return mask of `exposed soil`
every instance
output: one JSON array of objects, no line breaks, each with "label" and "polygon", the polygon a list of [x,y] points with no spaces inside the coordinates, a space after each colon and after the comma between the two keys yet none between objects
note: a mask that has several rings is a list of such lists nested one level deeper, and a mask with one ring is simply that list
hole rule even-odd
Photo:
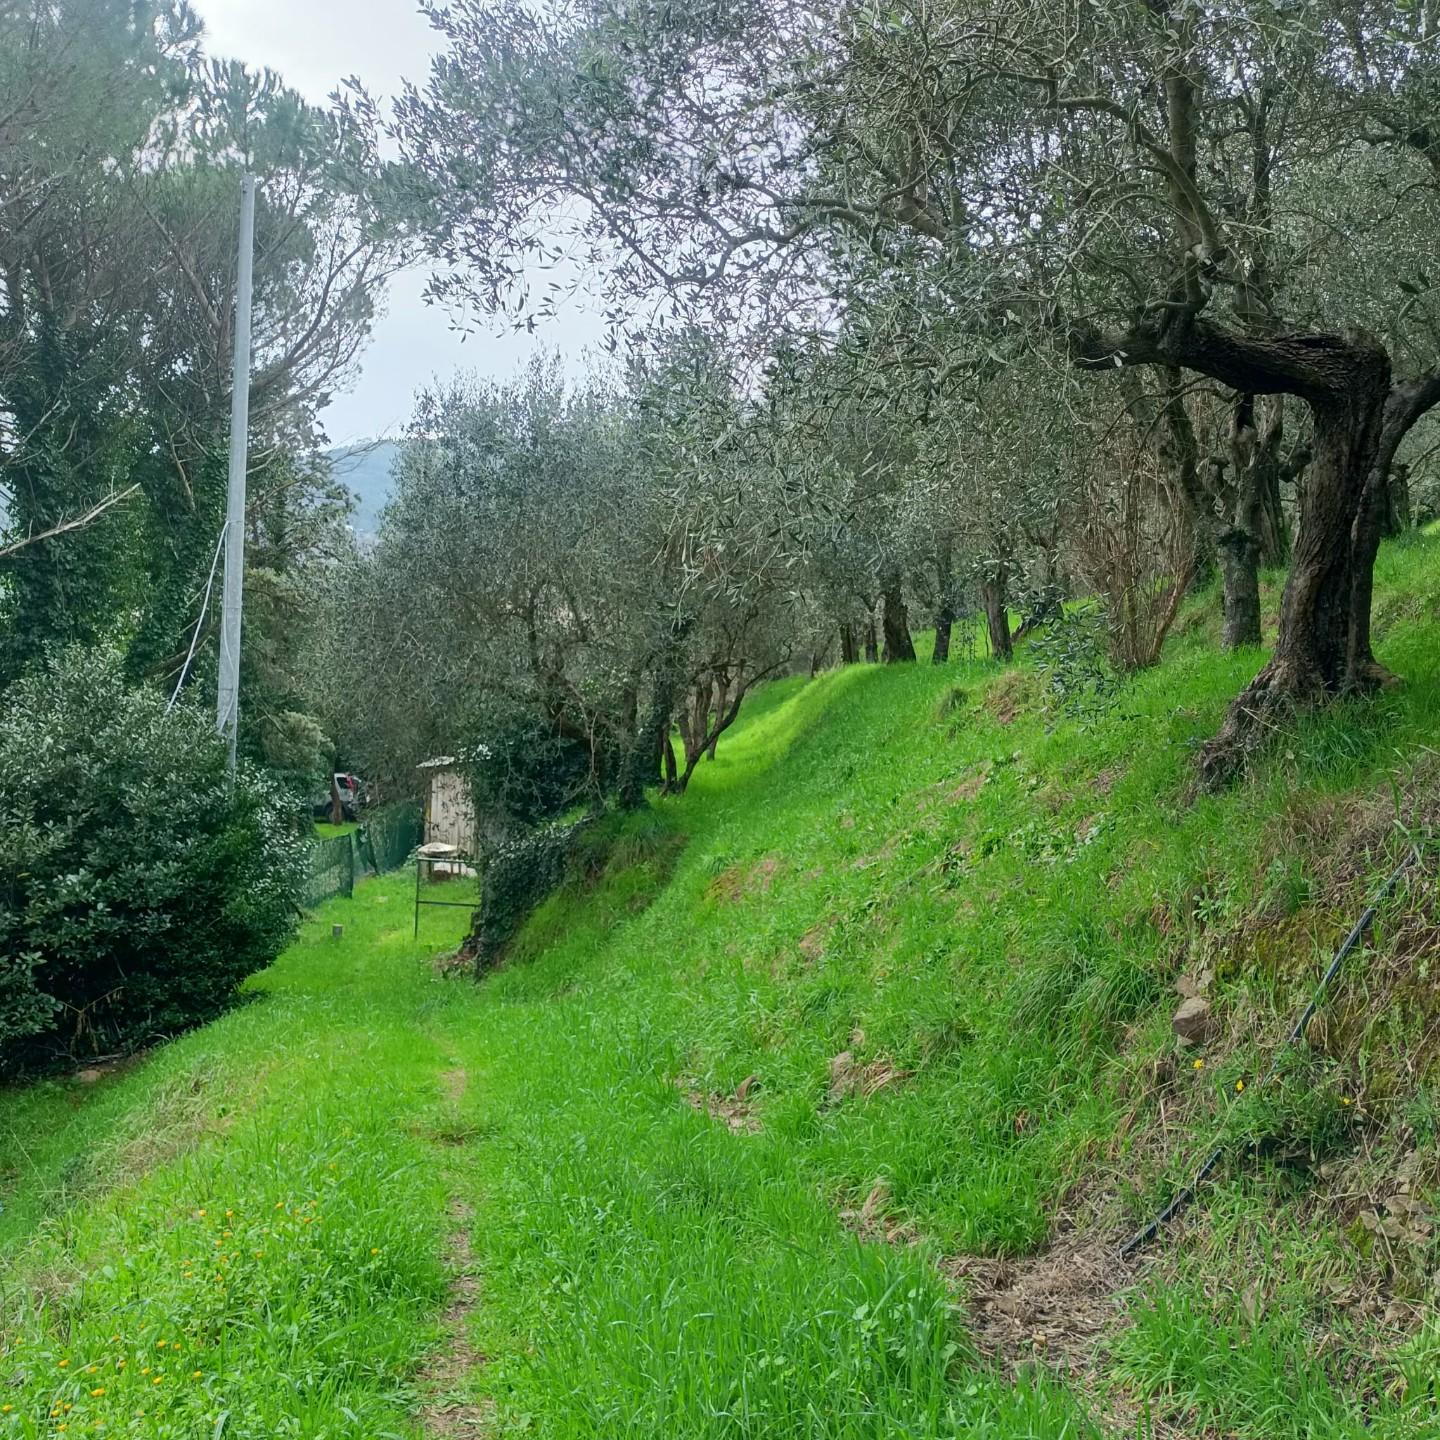
[{"label": "exposed soil", "polygon": [[1103,797],[1109,795],[1114,785],[1124,772],[1120,766],[1111,766],[1100,771],[1093,779],[1091,783],[1096,793]]},{"label": "exposed soil", "polygon": [[813,963],[819,960],[824,954],[826,938],[835,921],[828,919],[810,928],[798,943],[798,949],[807,962]]},{"label": "exposed soil", "polygon": [[486,1363],[486,1357],[469,1341],[469,1321],[479,1299],[479,1280],[475,1274],[468,1229],[472,1213],[464,1203],[455,1199],[447,1210],[454,1227],[447,1238],[447,1258],[452,1274],[447,1305],[441,1318],[446,1339],[420,1372],[419,1380],[426,1392],[434,1396],[421,1407],[420,1418],[426,1435],[443,1437],[475,1437],[487,1434],[495,1416],[491,1404],[458,1398],[472,1370]]},{"label": "exposed soil", "polygon": [[919,1233],[910,1222],[897,1219],[887,1211],[891,1197],[889,1183],[881,1179],[874,1185],[859,1209],[841,1209],[840,1216],[841,1221],[864,1239],[894,1244],[914,1244],[920,1239]]},{"label": "exposed soil", "polygon": [[987,689],[983,707],[997,723],[1003,726],[1011,725],[1025,708],[1027,682],[1023,672],[1011,670],[1006,672]]},{"label": "exposed soil", "polygon": [[[890,1085],[910,1078],[915,1074],[913,1070],[900,1068],[887,1058],[882,1057],[862,1065],[856,1059],[852,1051],[846,1050],[833,1057],[829,1064],[829,1077],[826,1099],[833,1104],[849,1096],[867,1097]],[[857,1031],[851,1041],[858,1046],[864,1042],[864,1031]]]},{"label": "exposed soil", "polygon": [[682,1076],[675,1081],[687,1101],[695,1109],[701,1111],[722,1122],[734,1133],[758,1133],[760,1122],[749,1099],[750,1094],[757,1082],[757,1076],[751,1075],[741,1082],[732,1096],[708,1093],[687,1083]]},{"label": "exposed soil", "polygon": [[[493,1405],[462,1398],[469,1374],[488,1360],[470,1341],[470,1319],[479,1301],[480,1283],[475,1268],[469,1233],[472,1212],[466,1202],[454,1197],[446,1209],[451,1225],[446,1241],[447,1266],[451,1275],[446,1306],[441,1318],[445,1340],[430,1357],[418,1376],[423,1391],[431,1397],[421,1407],[419,1415],[425,1434],[447,1440],[464,1436],[471,1440],[490,1433],[495,1419]],[[468,1077],[463,1069],[453,1069],[440,1074],[440,1084],[447,1100],[456,1104],[464,1095]]]},{"label": "exposed soil", "polygon": [[983,766],[977,771],[946,794],[946,800],[953,802],[974,800],[985,784],[989,773],[988,766]]},{"label": "exposed soil", "polygon": [[713,898],[730,902],[738,902],[755,895],[762,895],[769,892],[779,865],[778,857],[768,856],[749,867],[733,865],[716,876],[707,889],[707,895]]},{"label": "exposed soil", "polygon": [[941,1266],[944,1273],[963,1287],[967,1300],[969,1332],[983,1355],[1012,1372],[1025,1363],[1040,1362],[1069,1376],[1082,1376],[1094,1370],[1095,1352],[1103,1336],[1124,1322],[1120,1294],[1135,1282],[1136,1268],[1121,1259],[1113,1239],[1088,1232],[1060,1237],[1042,1253],[1019,1260],[966,1256],[948,1258]]}]

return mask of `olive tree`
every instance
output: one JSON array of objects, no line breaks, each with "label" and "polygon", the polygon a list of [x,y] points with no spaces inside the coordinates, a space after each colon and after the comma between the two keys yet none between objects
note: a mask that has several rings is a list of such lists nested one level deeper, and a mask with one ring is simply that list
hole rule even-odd
[{"label": "olive tree", "polygon": [[[1337,0],[1199,5],[1182,0],[970,4],[763,3],[733,0],[692,10],[645,0],[597,0],[540,13],[513,0],[463,0],[431,11],[449,46],[427,87],[409,94],[400,124],[446,258],[468,260],[475,286],[505,291],[534,252],[544,217],[567,214],[619,294],[661,290],[785,316],[826,306],[849,253],[868,251],[894,276],[916,275],[967,333],[990,335],[1002,353],[1016,334],[1057,345],[1077,369],[1101,376],[1145,368],[1171,380],[1203,376],[1237,397],[1292,396],[1309,418],[1310,448],[1276,648],[1200,758],[1207,782],[1227,780],[1278,709],[1384,683],[1368,637],[1371,578],[1390,465],[1405,434],[1440,398],[1436,353],[1408,325],[1414,310],[1391,281],[1423,289],[1395,232],[1412,228],[1433,245],[1429,216],[1440,156],[1432,114],[1437,75],[1428,7],[1353,6]],[[1425,195],[1409,212],[1353,216],[1321,193],[1328,172],[1363,165],[1384,193]],[[1253,529],[1250,476],[1234,494],[1203,496],[1230,528]],[[1356,303],[1357,262],[1382,303]],[[1183,426],[1171,440],[1185,465]]]}]

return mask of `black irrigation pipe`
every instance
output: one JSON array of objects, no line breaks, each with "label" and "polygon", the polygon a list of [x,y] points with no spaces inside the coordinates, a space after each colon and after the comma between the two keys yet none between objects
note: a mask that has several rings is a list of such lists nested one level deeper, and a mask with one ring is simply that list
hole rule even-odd
[{"label": "black irrigation pipe", "polygon": [[[1370,926],[1380,906],[1392,892],[1406,869],[1420,858],[1420,846],[1412,845],[1340,945],[1306,1006],[1277,1050],[1260,1082],[1262,1086],[1273,1078],[1285,1053],[1302,1035],[1317,1011],[1327,989],[1347,957]],[[1176,1193],[1155,1217],[1128,1239],[1120,1249],[1119,1256],[1126,1259],[1156,1238],[1160,1230],[1182,1209],[1189,1204],[1222,1158],[1225,1148],[1222,1142],[1213,1149],[1189,1183]]]}]

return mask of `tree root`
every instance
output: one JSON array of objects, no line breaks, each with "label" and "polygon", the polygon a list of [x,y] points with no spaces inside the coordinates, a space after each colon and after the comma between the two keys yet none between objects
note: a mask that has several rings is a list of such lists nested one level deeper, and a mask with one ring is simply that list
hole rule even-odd
[{"label": "tree root", "polygon": [[1292,664],[1273,660],[1266,664],[1233,703],[1218,734],[1199,750],[1191,794],[1215,793],[1230,786],[1248,771],[1257,755],[1297,710],[1328,698],[1317,675],[1300,675]]}]

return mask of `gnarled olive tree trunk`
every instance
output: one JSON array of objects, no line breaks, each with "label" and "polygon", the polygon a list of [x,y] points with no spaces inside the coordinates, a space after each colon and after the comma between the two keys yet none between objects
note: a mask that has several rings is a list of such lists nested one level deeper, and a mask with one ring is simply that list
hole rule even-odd
[{"label": "gnarled olive tree trunk", "polygon": [[1396,451],[1413,424],[1440,401],[1440,371],[1415,382],[1395,385],[1385,397],[1372,459],[1349,535],[1353,559],[1347,620],[1345,686],[1358,692],[1394,683],[1394,677],[1375,660],[1372,650],[1371,619],[1374,562],[1393,502],[1391,492]]},{"label": "gnarled olive tree trunk", "polygon": [[1406,532],[1414,522],[1409,485],[1409,466],[1393,460],[1389,467],[1382,523],[1382,534],[1384,538],[1395,538]]},{"label": "gnarled olive tree trunk", "polygon": [[1369,611],[1387,457],[1382,459],[1381,443],[1390,388],[1389,355],[1375,342],[1299,337],[1291,342],[1305,364],[1305,397],[1314,418],[1313,459],[1301,499],[1299,525],[1272,658],[1235,701],[1219,734],[1200,753],[1201,782],[1210,787],[1229,782],[1272,726],[1277,711],[1325,700],[1347,690],[1372,688],[1384,675],[1369,652]]},{"label": "gnarled olive tree trunk", "polygon": [[1366,691],[1389,679],[1370,651],[1370,602],[1389,468],[1401,440],[1418,418],[1440,401],[1440,369],[1412,383],[1392,386],[1390,356],[1378,340],[1366,334],[1249,335],[1228,330],[1181,306],[1110,338],[1083,331],[1072,335],[1073,352],[1082,368],[1157,365],[1202,373],[1244,394],[1292,394],[1308,405],[1313,421],[1311,459],[1301,498],[1291,569],[1283,596],[1277,640],[1270,660],[1233,703],[1220,732],[1199,754],[1199,779],[1209,789],[1230,781],[1285,711],[1351,691]]},{"label": "gnarled olive tree trunk", "polygon": [[992,656],[999,661],[1009,661],[1013,655],[1013,642],[1009,623],[1008,600],[1009,565],[1003,561],[988,567],[980,587],[981,603],[986,619],[988,640]]},{"label": "gnarled olive tree trunk", "polygon": [[898,571],[891,571],[885,576],[882,585],[882,618],[884,637],[884,660],[886,664],[915,661],[916,655],[908,626],[908,616],[903,594],[903,581]]},{"label": "gnarled olive tree trunk", "polygon": [[955,617],[954,608],[954,588],[951,545],[948,540],[941,543],[936,552],[937,600],[934,619],[935,637],[932,658],[932,664],[941,665],[948,663]]}]

